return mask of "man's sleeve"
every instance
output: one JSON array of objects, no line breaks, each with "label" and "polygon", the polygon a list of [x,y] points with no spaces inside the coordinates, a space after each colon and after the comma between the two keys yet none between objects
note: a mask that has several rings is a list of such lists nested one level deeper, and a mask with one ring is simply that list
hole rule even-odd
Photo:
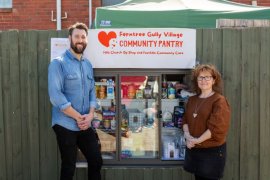
[{"label": "man's sleeve", "polygon": [[56,61],[58,60],[53,60],[50,64],[48,70],[48,88],[50,100],[53,106],[58,108],[62,111],[71,105],[71,104],[67,99],[63,93],[63,88],[64,78],[63,73],[60,62]]}]

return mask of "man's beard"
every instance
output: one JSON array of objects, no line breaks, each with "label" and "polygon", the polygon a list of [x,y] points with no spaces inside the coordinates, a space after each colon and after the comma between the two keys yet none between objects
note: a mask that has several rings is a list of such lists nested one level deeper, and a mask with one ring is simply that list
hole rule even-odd
[{"label": "man's beard", "polygon": [[[74,52],[78,54],[82,54],[84,51],[87,45],[88,44],[81,42],[83,43],[79,43],[74,44],[72,40],[71,41],[70,45]],[[77,48],[77,46],[78,44],[82,45],[82,48]]]}]

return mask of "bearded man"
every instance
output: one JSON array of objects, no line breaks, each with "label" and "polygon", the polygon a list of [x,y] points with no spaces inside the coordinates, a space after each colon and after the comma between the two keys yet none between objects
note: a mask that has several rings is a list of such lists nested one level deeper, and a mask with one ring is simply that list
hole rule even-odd
[{"label": "bearded man", "polygon": [[53,106],[52,109],[52,127],[56,135],[58,145],[61,155],[61,171],[60,180],[72,180],[75,172],[77,155],[77,148],[79,148],[84,155],[88,163],[88,180],[100,180],[101,176],[100,172],[102,164],[102,159],[97,137],[93,128],[91,128],[91,122],[94,116],[94,111],[97,103],[96,99],[94,83],[93,70],[91,63],[82,55],[88,43],[88,29],[86,25],[82,23],[77,23],[69,27],[69,34],[70,48],[62,56],[52,60],[48,69],[48,88],[50,100]]}]

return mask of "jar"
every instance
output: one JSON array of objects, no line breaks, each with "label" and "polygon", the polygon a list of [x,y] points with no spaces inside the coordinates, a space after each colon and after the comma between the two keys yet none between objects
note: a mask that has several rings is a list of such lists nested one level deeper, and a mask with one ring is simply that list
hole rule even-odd
[{"label": "jar", "polygon": [[96,119],[93,119],[92,122],[92,126],[95,128],[99,128],[100,124],[100,120]]},{"label": "jar", "polygon": [[170,111],[165,110],[165,111],[162,115],[164,123],[165,122],[171,122],[172,120],[172,113],[168,112]]},{"label": "jar", "polygon": [[143,91],[139,89],[137,90],[136,91],[136,99],[143,99]]},{"label": "jar", "polygon": [[105,129],[109,129],[111,125],[111,123],[109,119],[105,119],[103,123],[103,125]]}]

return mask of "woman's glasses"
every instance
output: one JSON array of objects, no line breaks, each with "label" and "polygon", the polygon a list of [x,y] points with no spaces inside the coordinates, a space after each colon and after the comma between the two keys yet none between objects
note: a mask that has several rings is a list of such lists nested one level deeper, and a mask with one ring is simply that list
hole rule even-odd
[{"label": "woman's glasses", "polygon": [[198,81],[202,81],[203,79],[207,81],[210,81],[212,78],[212,76],[198,76],[197,79]]}]

